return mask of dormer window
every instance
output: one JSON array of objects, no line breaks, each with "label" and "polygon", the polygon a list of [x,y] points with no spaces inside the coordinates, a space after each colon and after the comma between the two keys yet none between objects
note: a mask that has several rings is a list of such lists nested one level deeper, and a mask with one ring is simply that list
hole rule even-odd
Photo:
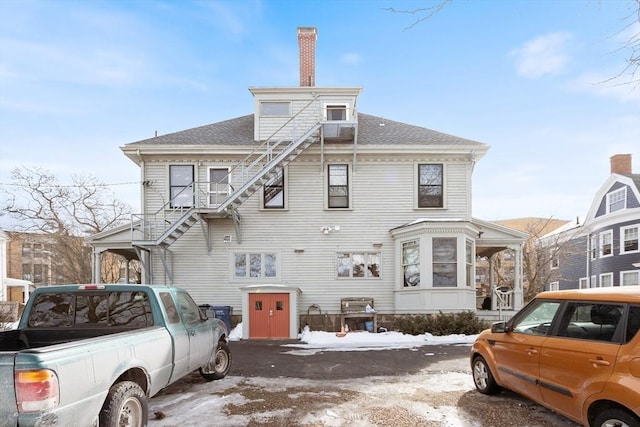
[{"label": "dormer window", "polygon": [[290,109],[290,102],[260,102],[261,111],[260,112],[261,116],[291,116]]},{"label": "dormer window", "polygon": [[612,213],[626,208],[626,187],[620,189],[607,194],[607,205],[608,213]]},{"label": "dormer window", "polygon": [[348,116],[347,111],[347,104],[332,104],[325,106],[325,113],[327,121],[346,121]]}]

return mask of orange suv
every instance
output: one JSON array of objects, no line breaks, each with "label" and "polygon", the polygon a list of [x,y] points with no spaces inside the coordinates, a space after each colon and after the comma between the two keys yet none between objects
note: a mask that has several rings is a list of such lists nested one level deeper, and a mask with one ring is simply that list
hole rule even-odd
[{"label": "orange suv", "polygon": [[619,426],[640,427],[640,286],[627,286],[578,290],[542,292],[507,322],[497,322],[479,335],[472,347],[470,355],[473,379],[478,392],[490,395],[498,393],[503,388],[509,389],[586,426],[609,427]]}]

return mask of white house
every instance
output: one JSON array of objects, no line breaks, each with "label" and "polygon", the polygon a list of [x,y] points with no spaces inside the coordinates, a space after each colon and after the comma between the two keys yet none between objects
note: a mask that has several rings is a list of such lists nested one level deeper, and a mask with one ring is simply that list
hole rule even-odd
[{"label": "white house", "polygon": [[313,308],[332,316],[340,313],[341,297],[373,297],[377,313],[391,315],[476,310],[475,268],[476,256],[487,256],[510,247],[517,255],[513,309],[522,305],[521,248],[527,234],[471,217],[473,166],[488,152],[486,144],[359,112],[360,87],[315,87],[315,28],[299,28],[300,60],[300,87],[250,87],[254,102],[253,114],[124,145],[120,150],[140,167],[142,212],[133,218],[132,225],[96,235],[88,241],[94,249],[94,278],[99,278],[101,252],[112,251],[144,263],[143,282],[174,284],[188,289],[198,303],[232,307],[242,318],[245,338],[295,337],[300,327],[300,318]]},{"label": "white house", "polygon": [[0,230],[0,302],[11,300],[10,295],[10,288],[20,288],[23,296],[21,297],[22,301],[17,301],[22,303],[26,302],[30,294],[30,290],[33,285],[31,281],[7,277],[8,255],[8,245],[10,238],[4,231]]}]

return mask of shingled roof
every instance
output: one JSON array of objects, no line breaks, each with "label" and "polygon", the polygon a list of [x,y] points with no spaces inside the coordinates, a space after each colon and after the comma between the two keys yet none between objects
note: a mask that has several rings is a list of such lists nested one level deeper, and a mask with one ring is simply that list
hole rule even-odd
[{"label": "shingled roof", "polygon": [[[421,127],[407,124],[367,114],[358,113],[358,145],[409,145],[413,144],[428,145],[485,145],[479,142],[462,138]],[[248,145],[257,144],[253,138],[254,132],[254,115],[250,114],[232,119],[147,139],[127,144],[127,147],[138,146],[165,145]]]}]

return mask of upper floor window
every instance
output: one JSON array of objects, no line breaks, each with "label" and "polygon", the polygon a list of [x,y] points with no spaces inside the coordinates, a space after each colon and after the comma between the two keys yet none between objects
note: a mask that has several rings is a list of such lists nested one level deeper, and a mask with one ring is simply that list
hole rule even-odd
[{"label": "upper floor window", "polygon": [[420,259],[419,242],[415,240],[402,243],[402,265],[404,280],[403,287],[415,287],[420,286]]},{"label": "upper floor window", "polygon": [[446,287],[457,286],[457,238],[433,238],[433,252],[432,256],[433,278],[433,287]]},{"label": "upper floor window", "polygon": [[589,281],[588,277],[584,277],[579,279],[579,289],[585,289],[589,288]]},{"label": "upper floor window", "polygon": [[620,253],[626,253],[635,252],[639,251],[639,233],[640,225],[632,225],[634,226],[622,227],[620,232],[621,234],[621,238]]},{"label": "upper floor window", "polygon": [[351,252],[353,253],[342,252],[337,254],[337,278],[376,278],[380,277],[380,253]]},{"label": "upper floor window", "polygon": [[592,275],[590,279],[589,287],[594,288],[598,286],[597,277],[596,275]]},{"label": "upper floor window", "polygon": [[625,209],[626,205],[626,187],[619,189],[607,194],[607,208],[609,213],[611,213],[620,210]]},{"label": "upper floor window", "polygon": [[609,256],[613,255],[612,247],[613,235],[613,230],[609,230],[599,234],[600,240],[600,256],[602,257]]},{"label": "upper floor window", "polygon": [[443,174],[443,164],[418,164],[418,208],[439,208],[444,207]]},{"label": "upper floor window", "polygon": [[555,281],[556,282],[551,282],[549,285],[549,291],[558,291],[559,289],[559,282]]},{"label": "upper floor window", "polygon": [[326,121],[342,121],[347,120],[348,115],[347,108],[346,104],[335,104],[331,105],[325,105],[326,117]]},{"label": "upper floor window", "polygon": [[223,203],[227,198],[231,191],[230,180],[230,173],[228,168],[209,168],[209,206],[217,206]]},{"label": "upper floor window", "polygon": [[273,278],[277,277],[277,258],[275,253],[234,253],[235,261],[234,278]]},{"label": "upper floor window", "polygon": [[30,257],[32,253],[32,248],[31,244],[27,243],[23,243],[22,246],[22,257]]},{"label": "upper floor window", "polygon": [[553,269],[558,269],[560,260],[559,257],[559,252],[558,248],[554,248],[551,253],[550,268]]},{"label": "upper floor window", "polygon": [[283,168],[277,168],[273,177],[263,186],[263,207],[266,209],[285,209],[285,173]]},{"label": "upper floor window", "polygon": [[171,207],[192,207],[194,204],[194,165],[169,165],[169,178]]},{"label": "upper floor window", "polygon": [[261,116],[290,116],[290,102],[261,102],[260,104],[261,112],[260,110]]},{"label": "upper floor window", "polygon": [[342,164],[333,164],[328,166],[328,208],[349,208],[349,188],[348,165]]},{"label": "upper floor window", "polygon": [[598,237],[596,234],[592,234],[590,238],[590,249],[589,247],[590,252],[590,256],[591,260],[595,260],[597,257]]}]

